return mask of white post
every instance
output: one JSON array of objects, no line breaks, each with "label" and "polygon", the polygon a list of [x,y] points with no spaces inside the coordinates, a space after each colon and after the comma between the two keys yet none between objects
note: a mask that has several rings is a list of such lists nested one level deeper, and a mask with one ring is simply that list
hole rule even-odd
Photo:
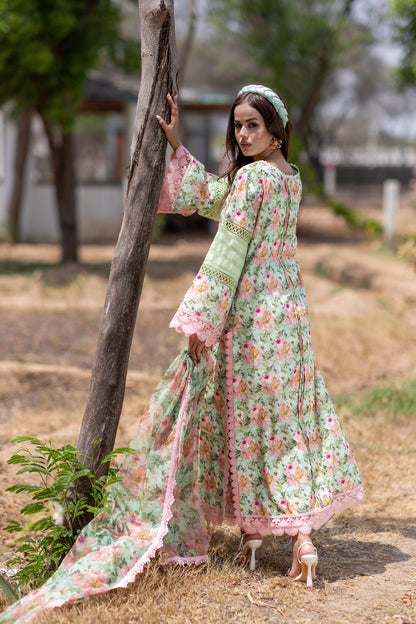
[{"label": "white post", "polygon": [[332,162],[326,162],[324,166],[324,190],[326,195],[331,196],[335,195],[336,189],[336,165]]},{"label": "white post", "polygon": [[384,237],[388,245],[392,246],[395,238],[397,225],[397,219],[400,197],[400,182],[395,179],[386,179],[383,184],[383,215]]}]

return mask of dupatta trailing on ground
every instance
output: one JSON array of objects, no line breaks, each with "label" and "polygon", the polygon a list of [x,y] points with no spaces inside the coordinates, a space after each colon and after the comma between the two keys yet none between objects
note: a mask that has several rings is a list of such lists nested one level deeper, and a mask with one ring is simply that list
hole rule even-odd
[{"label": "dupatta trailing on ground", "polygon": [[73,547],[54,574],[43,586],[24,597],[0,615],[0,623],[29,622],[42,611],[113,589],[127,586],[161,548],[164,562],[183,563],[204,563],[207,559],[209,536],[200,498],[198,482],[199,400],[203,394],[209,376],[213,374],[214,362],[211,352],[206,349],[199,363],[195,366],[189,356],[188,349],[184,349],[167,370],[151,399],[140,422],[137,435],[130,444],[135,454],[126,454],[120,469],[121,481],[113,485],[110,492],[111,510],[102,512],[82,531]]}]

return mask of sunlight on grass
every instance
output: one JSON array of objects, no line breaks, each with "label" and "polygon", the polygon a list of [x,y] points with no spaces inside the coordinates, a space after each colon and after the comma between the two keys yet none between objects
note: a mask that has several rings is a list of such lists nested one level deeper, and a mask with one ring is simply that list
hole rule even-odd
[{"label": "sunlight on grass", "polygon": [[364,393],[358,396],[354,395],[350,396],[344,395],[337,397],[335,403],[338,408],[342,410],[343,414],[346,419],[359,415],[366,416],[383,416],[390,419],[409,418],[416,416],[416,379],[412,379],[382,387],[378,386],[370,389]]}]

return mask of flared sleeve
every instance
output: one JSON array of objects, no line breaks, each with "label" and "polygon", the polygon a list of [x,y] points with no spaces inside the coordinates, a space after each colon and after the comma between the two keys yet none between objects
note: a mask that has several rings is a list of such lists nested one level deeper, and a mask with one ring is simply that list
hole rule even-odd
[{"label": "flared sleeve", "polygon": [[202,216],[218,221],[220,217],[222,206],[222,200],[228,189],[228,183],[226,179],[207,172],[201,162],[195,159],[182,144],[172,155],[170,163],[166,172],[160,196],[158,208],[159,213],[181,214],[187,216],[196,212]]},{"label": "flared sleeve", "polygon": [[213,346],[217,341],[223,329],[244,266],[248,248],[257,219],[258,212],[263,200],[264,180],[259,173],[255,162],[242,168],[233,184],[222,212],[218,230],[203,263],[172,320],[169,326],[188,336],[195,334],[208,346]]}]

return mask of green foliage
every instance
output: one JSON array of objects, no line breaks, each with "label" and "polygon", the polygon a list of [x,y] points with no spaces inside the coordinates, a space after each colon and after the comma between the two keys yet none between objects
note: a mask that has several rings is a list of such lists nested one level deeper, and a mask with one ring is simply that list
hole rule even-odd
[{"label": "green foliage", "polygon": [[111,0],[0,0],[0,105],[12,100],[16,112],[24,110],[35,110],[63,128],[70,129],[83,97],[85,80],[89,70],[96,66],[103,51],[122,64],[127,63],[131,65],[131,44],[125,45],[120,33],[121,21],[121,9]]},{"label": "green foliage", "polygon": [[215,26],[233,49],[239,51],[243,63],[235,63],[238,69],[242,69],[241,82],[265,82],[281,93],[288,107],[301,144],[301,153],[306,154],[310,165],[307,169],[302,165],[305,186],[311,191],[322,181],[322,169],[320,161],[321,148],[324,141],[325,122],[318,113],[320,105],[336,86],[334,79],[336,70],[346,67],[351,68],[371,41],[370,29],[355,23],[352,10],[355,0],[281,0],[211,0],[211,18]]},{"label": "green foliage", "polygon": [[[314,107],[319,103],[322,93],[317,98],[313,95],[333,68],[343,65],[346,60],[345,51],[364,41],[364,33],[355,28],[349,14],[353,0],[336,1],[330,0],[322,0],[311,2],[307,0],[255,0],[212,0],[212,20],[217,28],[225,34],[246,56],[250,56],[261,68],[267,68],[270,85],[281,91],[292,113],[298,118],[305,114],[307,107]],[[254,63],[253,75],[246,75],[246,82],[258,82],[258,69]]]},{"label": "green foliage", "polygon": [[400,68],[397,73],[399,80],[402,85],[410,85],[415,84],[416,80],[416,4],[415,0],[392,0],[391,5],[392,13],[395,25],[396,35],[396,40],[400,45],[404,52]]},{"label": "green foliage", "polygon": [[[12,492],[30,494],[32,500],[21,509],[20,513],[22,517],[19,521],[10,520],[4,530],[16,534],[15,540],[17,547],[14,557],[7,561],[7,566],[20,568],[14,578],[20,586],[27,586],[31,589],[40,585],[53,573],[74,542],[79,532],[76,528],[76,518],[88,511],[94,516],[99,512],[105,510],[108,501],[108,487],[119,480],[116,469],[110,468],[108,476],[98,477],[82,464],[77,457],[76,449],[72,444],[55,449],[50,444],[28,435],[16,436],[12,441],[19,444],[26,443],[30,445],[19,449],[8,461],[9,464],[21,466],[16,475],[26,474],[35,475],[36,481],[17,483],[7,489]],[[76,500],[70,496],[71,485],[77,478],[88,477],[92,481],[91,500],[84,498]],[[103,460],[103,464],[110,462],[116,455],[132,451],[127,448],[117,448]]]},{"label": "green foliage", "polygon": [[376,236],[383,233],[383,226],[377,221],[373,219],[369,219],[360,213],[351,209],[343,203],[335,200],[330,199],[326,201],[328,205],[336,215],[343,217],[347,224],[354,228],[364,231],[368,236]]}]

